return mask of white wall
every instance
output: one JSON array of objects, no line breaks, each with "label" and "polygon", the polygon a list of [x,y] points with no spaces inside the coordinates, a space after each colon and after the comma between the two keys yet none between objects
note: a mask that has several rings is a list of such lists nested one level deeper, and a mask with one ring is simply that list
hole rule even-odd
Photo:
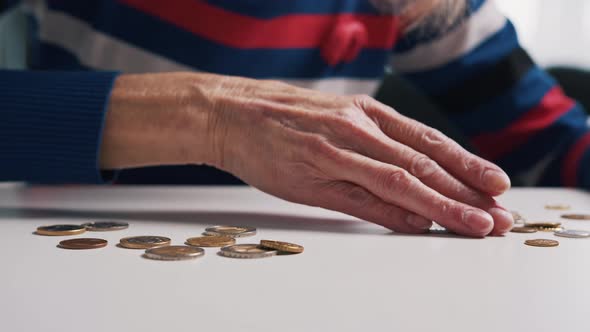
[{"label": "white wall", "polygon": [[572,65],[584,67],[590,70],[590,0],[496,0],[497,4],[514,23],[519,34],[521,42],[537,62],[543,66],[560,64],[561,65]]}]

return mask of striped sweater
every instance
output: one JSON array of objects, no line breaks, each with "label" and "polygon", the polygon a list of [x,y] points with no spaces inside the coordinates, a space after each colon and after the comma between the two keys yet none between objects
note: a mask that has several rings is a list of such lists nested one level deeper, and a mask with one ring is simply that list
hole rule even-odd
[{"label": "striped sweater", "polygon": [[96,165],[105,110],[114,78],[121,72],[199,71],[264,79],[278,79],[298,86],[343,94],[373,94],[387,67],[401,74],[440,105],[450,120],[465,134],[484,157],[497,163],[513,177],[532,185],[558,185],[590,187],[590,171],[584,171],[590,163],[590,133],[585,113],[576,102],[566,97],[554,80],[533,62],[519,44],[513,25],[497,9],[492,1],[469,0],[470,9],[463,19],[446,32],[402,32],[397,13],[385,11],[379,0],[292,0],[274,1],[250,0],[45,0],[12,1],[30,16],[31,26],[28,43],[28,70],[0,70],[0,180],[21,180],[39,182],[102,183],[105,179]]}]

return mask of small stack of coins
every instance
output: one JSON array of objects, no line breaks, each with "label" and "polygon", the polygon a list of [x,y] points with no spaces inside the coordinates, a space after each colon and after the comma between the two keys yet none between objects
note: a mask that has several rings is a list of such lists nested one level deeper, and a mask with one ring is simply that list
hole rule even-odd
[{"label": "small stack of coins", "polygon": [[[102,232],[107,231],[121,230],[129,227],[129,224],[125,222],[107,221],[95,221],[97,222],[86,223],[81,225],[69,224],[63,224],[44,226],[38,227],[35,233],[39,235],[52,236],[65,236],[76,235],[84,233],[87,231],[98,231]],[[107,240],[96,238],[79,238],[75,239],[61,241],[57,246],[64,249],[74,249],[78,250],[85,249],[95,249],[104,247],[108,244]]]},{"label": "small stack of coins", "polygon": [[[512,228],[511,232],[518,233],[534,233],[538,231],[547,232],[553,232],[554,236],[572,238],[590,238],[590,231],[569,229],[565,229],[560,222],[524,222],[524,226],[516,226]],[[559,245],[558,240],[544,239],[531,239],[526,241],[523,243],[530,246],[543,247],[555,247]],[[590,220],[590,215],[586,214],[562,214],[560,218],[572,220]],[[546,204],[544,209],[562,211],[571,209],[571,206],[567,204]],[[523,219],[518,212],[512,212],[516,222],[517,217]]]}]

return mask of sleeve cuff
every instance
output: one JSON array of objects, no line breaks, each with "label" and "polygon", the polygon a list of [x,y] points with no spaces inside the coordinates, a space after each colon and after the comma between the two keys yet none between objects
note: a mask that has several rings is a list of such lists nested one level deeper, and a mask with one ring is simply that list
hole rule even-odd
[{"label": "sleeve cuff", "polygon": [[42,183],[79,183],[100,184],[113,180],[116,172],[100,172],[98,165],[98,159],[105,115],[111,90],[118,73],[114,72],[44,72],[22,71],[0,71],[0,151],[3,163],[0,167],[0,180],[23,181]]}]

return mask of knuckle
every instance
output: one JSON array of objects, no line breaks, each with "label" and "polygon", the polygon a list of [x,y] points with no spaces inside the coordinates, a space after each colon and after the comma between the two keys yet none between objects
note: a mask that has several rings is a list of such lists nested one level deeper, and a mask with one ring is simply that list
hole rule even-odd
[{"label": "knuckle", "polygon": [[321,136],[317,135],[311,135],[306,138],[302,141],[305,145],[307,151],[308,151],[313,155],[315,155],[325,153],[328,148],[328,144],[325,138]]},{"label": "knuckle", "polygon": [[409,191],[412,185],[412,176],[405,170],[400,168],[398,169],[388,170],[383,172],[381,184],[383,188],[384,192],[390,192],[393,190],[399,194],[399,195],[403,195]]},{"label": "knuckle", "polygon": [[370,107],[370,105],[374,103],[374,99],[370,96],[365,94],[360,94],[352,96],[352,101],[354,105],[358,108],[365,110]]},{"label": "knuckle", "polygon": [[425,145],[433,147],[439,147],[445,145],[449,143],[449,138],[439,131],[435,129],[430,128],[426,128],[423,132],[421,136],[421,140]]},{"label": "knuckle", "polygon": [[439,168],[437,163],[428,157],[421,154],[417,154],[412,157],[410,164],[409,170],[415,177],[420,178],[424,178],[432,175],[436,173]]},{"label": "knuckle", "polygon": [[444,222],[446,223],[451,220],[460,220],[462,214],[457,211],[456,206],[452,201],[445,199],[440,199],[434,198],[430,200],[430,207],[429,211],[432,216],[437,216],[438,221]]},{"label": "knuckle", "polygon": [[339,160],[341,157],[341,153],[339,149],[334,146],[324,137],[320,135],[312,135],[304,140],[305,148],[305,157],[308,159],[312,159],[319,156],[326,158],[330,160]]},{"label": "knuckle", "polygon": [[481,164],[476,158],[469,156],[463,158],[463,162],[462,162],[464,170],[469,172],[472,173],[476,173],[480,175],[481,176],[483,176],[484,168]]}]

